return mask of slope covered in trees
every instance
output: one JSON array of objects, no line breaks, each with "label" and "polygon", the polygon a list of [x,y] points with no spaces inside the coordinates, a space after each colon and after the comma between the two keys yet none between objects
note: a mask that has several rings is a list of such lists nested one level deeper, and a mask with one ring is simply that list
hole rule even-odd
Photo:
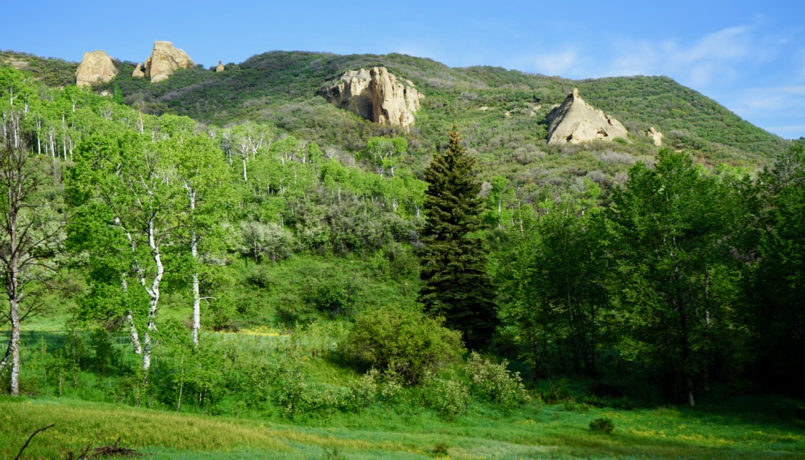
[{"label": "slope covered in trees", "polygon": [[[43,242],[37,232],[53,236],[53,244],[19,247],[11,230],[4,230],[3,261],[17,252],[49,275],[33,272],[22,298],[10,296],[2,318],[13,319],[15,305],[33,314],[4,328],[3,343],[19,343],[18,380],[2,389],[43,397],[68,397],[164,409],[316,424],[342,419],[353,426],[362,416],[404,421],[423,414],[444,424],[484,416],[514,424],[537,420],[546,405],[560,403],[576,422],[593,406],[628,408],[673,403],[710,407],[726,395],[781,391],[801,396],[803,335],[799,296],[803,277],[803,156],[801,146],[789,147],[738,121],[729,130],[694,119],[674,119],[660,129],[687,131],[677,137],[690,151],[657,150],[647,139],[549,149],[539,135],[541,107],[521,104],[549,104],[551,91],[561,97],[563,81],[486,68],[454,69],[404,56],[385,56],[381,62],[423,87],[427,102],[410,134],[372,125],[309,94],[315,79],[336,77],[341,68],[376,63],[380,56],[344,57],[306,53],[269,53],[216,76],[200,68],[184,70],[157,86],[118,78],[109,97],[72,86],[50,88],[26,72],[0,66],[0,104],[3,152],[36,160],[35,194],[19,208],[0,206],[6,223],[17,209],[36,232],[22,234],[22,241]],[[789,399],[777,422],[788,444],[763,438],[763,446],[796,456],[804,450],[795,400]],[[629,103],[648,118],[658,109],[647,102],[658,81],[675,91],[667,79],[637,78],[572,83],[644,85]],[[241,85],[236,102],[217,120],[204,104],[206,91],[229,91],[228,78]],[[720,109],[686,89],[672,107],[709,121],[698,108]],[[453,231],[455,251],[446,251],[446,262],[430,263],[443,241],[435,236]],[[452,299],[427,286],[435,274],[452,280]],[[595,96],[603,107],[619,115],[614,89]],[[469,138],[464,143],[445,129],[452,117]],[[165,113],[169,102],[202,120]],[[14,270],[0,266],[8,289]],[[2,382],[14,382],[4,359]],[[319,73],[295,72],[300,62]],[[260,75],[272,75],[275,86],[265,85]],[[481,245],[490,250],[487,263],[480,256]],[[23,177],[12,167],[5,179]],[[7,193],[15,181],[0,180]],[[599,164],[615,165],[594,175]],[[486,354],[468,353],[466,343]],[[493,142],[491,132],[508,138]]]},{"label": "slope covered in trees", "polygon": [[[622,77],[575,81],[491,67],[451,68],[432,60],[397,54],[381,55],[339,55],[320,53],[276,51],[255,56],[239,64],[229,63],[225,72],[219,74],[199,66],[176,73],[171,79],[156,85],[130,76],[134,63],[120,63],[121,74],[103,88],[149,113],[175,113],[220,126],[247,120],[270,122],[299,138],[317,142],[323,149],[354,153],[364,149],[372,136],[404,134],[398,130],[373,124],[327,103],[317,92],[321,86],[348,71],[382,64],[400,78],[410,79],[425,96],[414,129],[406,135],[410,148],[401,161],[420,174],[433,151],[444,144],[443,135],[454,123],[462,133],[470,152],[478,156],[483,179],[489,181],[496,176],[506,177],[523,200],[538,202],[547,194],[574,188],[584,177],[600,183],[606,191],[621,182],[632,161],[651,161],[657,150],[643,132],[651,126],[665,134],[665,144],[671,148],[693,151],[697,160],[707,164],[737,166],[750,171],[769,162],[772,155],[784,150],[787,142],[748,123],[710,99],[665,77]],[[560,103],[573,87],[578,87],[587,101],[622,121],[632,134],[627,144],[594,144],[581,147],[549,148],[545,142],[547,131],[546,117],[554,105]]]}]

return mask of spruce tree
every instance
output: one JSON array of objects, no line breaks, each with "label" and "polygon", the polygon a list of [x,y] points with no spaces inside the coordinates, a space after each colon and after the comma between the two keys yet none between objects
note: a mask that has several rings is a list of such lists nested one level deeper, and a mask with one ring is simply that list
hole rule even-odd
[{"label": "spruce tree", "polygon": [[449,134],[449,145],[444,152],[436,154],[425,171],[425,178],[428,184],[424,208],[426,219],[422,237],[424,246],[420,252],[422,287],[420,299],[428,313],[444,317],[447,326],[462,332],[467,345],[472,348],[478,348],[489,344],[496,322],[492,285],[486,271],[487,253],[483,242],[475,233],[480,229],[482,200],[479,196],[480,184],[473,175],[474,159],[467,154],[462,146],[459,133],[454,127]]}]

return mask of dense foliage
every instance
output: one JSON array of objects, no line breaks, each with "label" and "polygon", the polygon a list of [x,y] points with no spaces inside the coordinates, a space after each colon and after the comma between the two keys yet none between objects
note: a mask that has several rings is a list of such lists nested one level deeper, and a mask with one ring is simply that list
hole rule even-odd
[{"label": "dense foliage", "polygon": [[470,347],[488,346],[496,324],[495,306],[492,301],[493,289],[486,270],[487,256],[483,241],[475,235],[480,228],[480,219],[483,203],[479,195],[481,186],[473,174],[474,159],[464,152],[458,132],[452,129],[448,146],[443,153],[435,155],[431,163],[425,171],[425,179],[428,183],[424,207],[426,219],[422,232],[423,247],[420,251],[421,275],[423,282],[419,298],[428,313],[445,317],[447,326],[462,332],[464,340]]},{"label": "dense foliage", "polygon": [[[160,85],[128,78],[125,70],[110,84],[111,98],[69,85],[57,90],[33,79],[35,74],[0,66],[0,108],[5,120],[19,120],[14,150],[35,159],[39,181],[36,185],[37,207],[61,244],[30,250],[27,257],[55,269],[40,296],[19,299],[24,309],[42,313],[10,326],[21,333],[20,392],[184,410],[307,420],[372,410],[410,411],[423,405],[448,420],[465,415],[475,404],[510,412],[534,399],[596,405],[683,401],[695,404],[717,392],[736,393],[752,390],[800,392],[805,388],[801,293],[804,276],[805,159],[800,145],[784,152],[785,143],[739,120],[714,103],[665,79],[640,78],[574,82],[488,68],[453,69],[407,56],[334,56],[309,53],[268,53],[215,75],[203,68],[186,69]],[[380,63],[417,83],[427,96],[412,133],[376,126],[338,110],[313,95],[318,85],[346,69]],[[544,113],[576,82],[594,103],[622,118],[634,134],[627,142],[550,148],[544,142]],[[674,150],[658,150],[638,133],[652,124],[666,131]],[[561,378],[579,381],[582,403],[574,400]],[[465,356],[465,344],[496,357]],[[647,102],[661,96],[667,103],[662,110]],[[446,134],[453,122],[465,136]],[[612,94],[636,94],[620,101]]]}]

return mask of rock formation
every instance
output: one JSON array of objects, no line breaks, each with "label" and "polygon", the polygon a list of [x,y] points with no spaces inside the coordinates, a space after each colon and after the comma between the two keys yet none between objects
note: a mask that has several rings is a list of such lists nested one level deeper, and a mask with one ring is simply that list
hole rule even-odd
[{"label": "rock formation", "polygon": [[195,65],[188,55],[182,50],[174,47],[170,41],[155,41],[151,57],[146,60],[145,76],[151,79],[153,83],[160,82],[168,79],[175,70],[182,68],[189,68]]},{"label": "rock formation", "polygon": [[225,66],[222,65],[222,61],[220,59],[219,62],[215,69],[216,74],[217,73],[220,73],[224,71],[225,70]]},{"label": "rock formation", "polygon": [[134,78],[143,78],[145,77],[145,73],[142,69],[142,67],[141,63],[137,63],[137,64],[131,75]]},{"label": "rock formation", "polygon": [[662,141],[663,137],[664,137],[662,133],[658,131],[652,126],[652,127],[645,131],[645,135],[649,137],[653,140],[655,146],[662,146]]},{"label": "rock formation", "polygon": [[548,144],[577,143],[595,140],[611,140],[617,138],[623,138],[627,137],[627,131],[622,124],[610,116],[605,114],[600,110],[596,110],[579,97],[578,90],[574,88],[561,105],[554,109],[548,116],[549,127],[548,134]]},{"label": "rock formation", "polygon": [[376,123],[400,126],[407,131],[415,120],[414,113],[419,109],[421,95],[409,80],[399,80],[384,67],[374,67],[369,70],[363,69],[348,71],[334,84],[321,88],[319,94],[339,108],[346,109]]},{"label": "rock formation", "polygon": [[111,80],[117,75],[118,71],[109,55],[102,50],[98,50],[90,52],[86,52],[75,73],[76,79],[76,83],[78,87],[86,87],[101,83],[105,83]]}]

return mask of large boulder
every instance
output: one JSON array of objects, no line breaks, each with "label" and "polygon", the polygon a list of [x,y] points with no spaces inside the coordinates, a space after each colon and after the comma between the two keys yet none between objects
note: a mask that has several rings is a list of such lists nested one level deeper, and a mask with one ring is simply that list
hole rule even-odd
[{"label": "large boulder", "polygon": [[663,145],[662,143],[664,135],[652,126],[647,130],[645,132],[646,136],[650,137],[653,141],[654,145],[659,147]]},{"label": "large boulder", "polygon": [[75,73],[76,79],[76,85],[79,87],[88,87],[97,84],[109,82],[118,74],[118,70],[115,66],[110,56],[102,50],[98,50],[90,52],[86,52]]},{"label": "large boulder", "polygon": [[405,80],[399,80],[384,67],[374,67],[369,70],[363,69],[347,71],[336,83],[321,88],[319,94],[339,108],[348,110],[376,123],[398,126],[408,130],[415,120],[414,114],[420,107],[420,99],[422,95],[417,91],[412,82]]},{"label": "large boulder", "polygon": [[170,41],[155,41],[152,54],[146,61],[145,76],[151,79],[153,83],[160,82],[168,79],[173,72],[179,69],[185,68],[189,68],[195,65],[188,55],[182,50],[174,47]]},{"label": "large boulder", "polygon": [[142,65],[141,63],[137,63],[137,64],[131,75],[134,78],[143,78],[145,77],[145,73],[143,69],[142,70]]},{"label": "large boulder", "polygon": [[580,143],[595,140],[610,140],[627,137],[628,132],[620,122],[587,104],[579,95],[578,90],[574,88],[561,105],[555,108],[548,116],[549,127],[548,132],[548,144]]}]

